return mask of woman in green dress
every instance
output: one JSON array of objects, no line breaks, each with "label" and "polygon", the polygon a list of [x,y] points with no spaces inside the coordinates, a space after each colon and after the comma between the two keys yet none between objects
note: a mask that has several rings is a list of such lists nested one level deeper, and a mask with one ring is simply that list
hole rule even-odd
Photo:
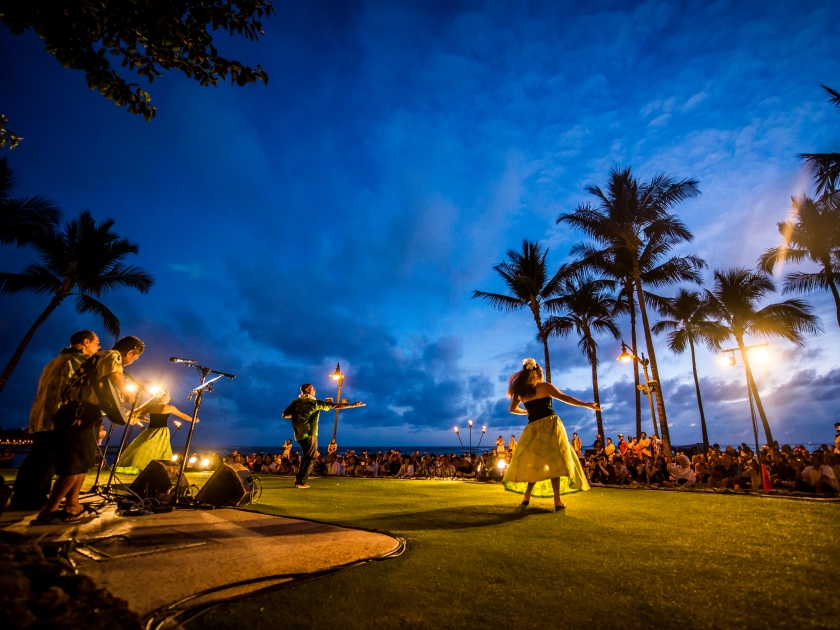
[{"label": "woman in green dress", "polygon": [[[149,420],[149,425],[124,451],[117,464],[117,472],[124,474],[138,474],[153,460],[170,460],[172,456],[168,420],[171,414],[187,422],[193,421],[191,417],[183,413],[174,406],[169,404],[170,398],[169,392],[163,392],[153,398],[134,413],[131,420],[132,424],[148,414]],[[175,424],[181,425],[176,419]]]},{"label": "woman in green dress", "polygon": [[532,495],[538,497],[554,497],[555,512],[565,508],[560,498],[561,494],[590,490],[582,467],[569,442],[564,426],[552,407],[553,399],[575,406],[598,410],[599,406],[595,402],[587,403],[563,393],[551,384],[543,381],[543,371],[533,358],[523,360],[523,370],[512,375],[509,380],[508,395],[511,399],[510,413],[528,416],[528,424],[520,436],[517,447],[503,478],[505,490],[525,494],[520,507],[527,508]]}]

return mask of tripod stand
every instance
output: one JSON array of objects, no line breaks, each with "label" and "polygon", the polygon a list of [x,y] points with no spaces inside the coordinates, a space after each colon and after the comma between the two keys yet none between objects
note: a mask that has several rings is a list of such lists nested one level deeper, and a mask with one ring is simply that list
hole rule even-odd
[{"label": "tripod stand", "polygon": [[[197,365],[196,362],[172,357],[169,361],[183,364],[187,367],[192,367],[198,370],[201,382],[199,386],[191,391],[188,400],[192,400],[195,396],[194,408],[181,463],[177,480],[170,504],[174,507],[180,506],[189,507],[194,504],[184,496],[183,500],[179,497],[181,481],[184,476],[199,410],[202,402],[204,393],[213,391],[212,384],[223,377],[234,379],[234,375],[220,372],[207,367]],[[211,374],[219,375],[207,381],[207,377]]]}]

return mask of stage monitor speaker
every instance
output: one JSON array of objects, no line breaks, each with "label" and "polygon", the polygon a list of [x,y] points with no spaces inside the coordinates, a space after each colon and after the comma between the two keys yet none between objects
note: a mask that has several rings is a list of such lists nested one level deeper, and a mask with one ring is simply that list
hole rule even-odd
[{"label": "stage monitor speaker", "polygon": [[207,482],[200,490],[195,497],[197,502],[211,504],[218,507],[227,506],[237,506],[246,504],[250,501],[255,482],[250,470],[246,467],[239,464],[230,464],[222,463]]},{"label": "stage monitor speaker", "polygon": [[[179,464],[168,460],[152,460],[129,487],[131,491],[143,498],[155,498],[164,503],[171,499],[179,472]],[[181,480],[181,489],[179,496],[183,495],[190,484],[184,476]]]}]

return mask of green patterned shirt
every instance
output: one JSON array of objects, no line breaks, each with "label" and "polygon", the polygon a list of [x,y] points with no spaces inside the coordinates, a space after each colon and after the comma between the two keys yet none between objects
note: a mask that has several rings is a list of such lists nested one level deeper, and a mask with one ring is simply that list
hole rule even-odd
[{"label": "green patterned shirt", "polygon": [[45,367],[39,381],[37,393],[31,409],[29,424],[29,432],[33,433],[54,430],[53,418],[62,403],[62,392],[67,385],[76,369],[89,358],[86,354],[71,348],[65,349]]},{"label": "green patterned shirt", "polygon": [[298,398],[289,405],[284,411],[282,415],[285,416],[290,415],[294,432],[295,440],[299,442],[302,440],[317,436],[320,411],[330,410],[334,405],[312,398]]}]

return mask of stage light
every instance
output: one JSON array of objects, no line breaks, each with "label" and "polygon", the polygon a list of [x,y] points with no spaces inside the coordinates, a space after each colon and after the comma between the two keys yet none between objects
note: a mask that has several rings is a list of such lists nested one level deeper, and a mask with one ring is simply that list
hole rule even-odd
[{"label": "stage light", "polygon": [[718,361],[720,365],[725,368],[729,367],[733,367],[736,363],[736,359],[735,359],[734,355],[722,355]]},{"label": "stage light", "polygon": [[211,461],[207,458],[205,458],[201,460],[201,465],[202,467],[206,467],[209,466],[210,462]]},{"label": "stage light", "polygon": [[191,464],[195,464],[195,463],[197,459],[195,456],[193,456],[189,458],[188,462]]},{"label": "stage light", "polygon": [[748,351],[749,356],[750,360],[760,365],[766,364],[769,361],[770,357],[766,349],[762,348],[755,348]]},{"label": "stage light", "polygon": [[153,385],[148,388],[148,392],[153,396],[157,394],[161,391],[161,387],[158,385]]},{"label": "stage light", "polygon": [[179,458],[178,455],[172,455],[171,457],[171,461],[173,462],[177,462]]},{"label": "stage light", "polygon": [[507,465],[506,461],[504,459],[500,459],[498,463],[497,462],[497,466],[500,470],[504,470],[504,469]]},{"label": "stage light", "polygon": [[129,383],[125,386],[128,391],[133,393],[137,391],[137,386],[133,383]]}]

